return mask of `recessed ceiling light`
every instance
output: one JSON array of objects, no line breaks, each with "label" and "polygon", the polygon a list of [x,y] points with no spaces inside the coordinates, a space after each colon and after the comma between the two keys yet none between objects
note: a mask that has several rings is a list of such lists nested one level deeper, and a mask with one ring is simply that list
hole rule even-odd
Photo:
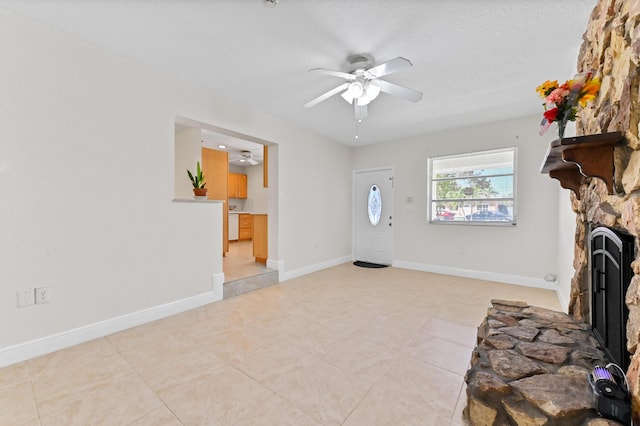
[{"label": "recessed ceiling light", "polygon": [[225,147],[227,146],[223,144],[219,144],[218,147],[218,148],[223,149],[227,148]]}]

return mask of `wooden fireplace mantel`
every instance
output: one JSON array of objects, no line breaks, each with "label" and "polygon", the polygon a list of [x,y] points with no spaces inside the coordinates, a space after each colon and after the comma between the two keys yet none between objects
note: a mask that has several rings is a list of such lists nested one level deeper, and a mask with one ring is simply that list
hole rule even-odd
[{"label": "wooden fireplace mantel", "polygon": [[541,168],[541,173],[547,173],[552,178],[559,180],[562,187],[573,191],[578,199],[580,199],[580,185],[583,177],[596,177],[603,180],[606,184],[609,195],[614,193],[613,183],[614,179],[614,147],[624,142],[625,138],[623,132],[613,132],[593,135],[563,138],[552,141]]}]

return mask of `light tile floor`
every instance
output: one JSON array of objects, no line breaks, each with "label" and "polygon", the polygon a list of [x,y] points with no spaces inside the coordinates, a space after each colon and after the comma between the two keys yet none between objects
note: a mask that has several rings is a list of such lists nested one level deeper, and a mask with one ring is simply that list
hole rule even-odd
[{"label": "light tile floor", "polygon": [[369,269],[343,264],[86,343],[0,369],[0,424],[5,425],[292,425],[298,426],[313,425],[462,425],[461,412],[465,405],[464,376],[475,340],[476,328],[485,316],[491,298],[524,300],[534,305],[560,310],[555,294],[550,291],[393,268]]},{"label": "light tile floor", "polygon": [[229,251],[223,258],[223,270],[225,277],[225,283],[252,276],[259,275],[272,270],[260,263],[256,262],[253,256],[253,244],[251,240],[244,240],[229,242]]}]

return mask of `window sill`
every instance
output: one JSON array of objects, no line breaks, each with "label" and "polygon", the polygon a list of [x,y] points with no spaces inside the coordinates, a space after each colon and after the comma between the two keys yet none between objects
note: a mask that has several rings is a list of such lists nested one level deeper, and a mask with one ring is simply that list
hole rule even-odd
[{"label": "window sill", "polygon": [[517,222],[511,221],[474,221],[452,220],[432,220],[428,223],[439,225],[453,225],[476,226],[480,226],[503,227],[510,227],[517,226]]}]

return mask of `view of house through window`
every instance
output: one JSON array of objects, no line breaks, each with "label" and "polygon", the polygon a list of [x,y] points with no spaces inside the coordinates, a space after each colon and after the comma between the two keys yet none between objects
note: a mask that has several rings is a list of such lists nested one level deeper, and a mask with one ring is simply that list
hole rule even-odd
[{"label": "view of house through window", "polygon": [[429,159],[429,204],[428,221],[435,223],[457,223],[503,225],[515,225],[515,180],[516,148],[509,148],[450,156],[434,157]]}]

